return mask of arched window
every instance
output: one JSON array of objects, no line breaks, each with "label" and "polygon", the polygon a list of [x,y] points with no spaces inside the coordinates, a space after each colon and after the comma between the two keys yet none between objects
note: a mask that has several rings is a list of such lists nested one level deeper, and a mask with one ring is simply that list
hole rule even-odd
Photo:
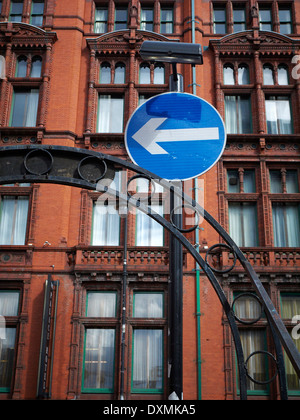
[{"label": "arched window", "polygon": [[281,85],[288,85],[289,83],[288,73],[288,69],[286,65],[283,64],[278,66],[278,84]]},{"label": "arched window", "polygon": [[249,70],[248,66],[245,64],[240,64],[238,68],[238,84],[241,85],[245,85],[250,83]]},{"label": "arched window", "polygon": [[16,71],[16,77],[26,77],[27,71],[27,57],[25,56],[20,56],[18,59]]},{"label": "arched window", "polygon": [[154,72],[154,84],[164,84],[165,82],[165,72],[164,65],[159,63],[155,65]]},{"label": "arched window", "polygon": [[41,77],[42,61],[41,57],[37,56],[34,56],[32,60],[31,72],[30,76],[33,77]]},{"label": "arched window", "polygon": [[124,63],[117,63],[115,67],[114,83],[117,84],[124,84],[125,82],[125,67]]},{"label": "arched window", "polygon": [[109,63],[107,62],[105,62],[101,64],[100,71],[100,83],[103,84],[107,84],[111,83],[111,68]]},{"label": "arched window", "polygon": [[139,76],[139,83],[142,84],[150,84],[150,67],[148,64],[144,63],[140,65]]},{"label": "arched window", "polygon": [[263,66],[263,77],[264,85],[274,85],[273,67],[271,65],[267,64]]},{"label": "arched window", "polygon": [[229,85],[233,85],[235,84],[234,75],[234,69],[232,65],[230,64],[225,64],[223,68],[223,76],[224,84]]}]

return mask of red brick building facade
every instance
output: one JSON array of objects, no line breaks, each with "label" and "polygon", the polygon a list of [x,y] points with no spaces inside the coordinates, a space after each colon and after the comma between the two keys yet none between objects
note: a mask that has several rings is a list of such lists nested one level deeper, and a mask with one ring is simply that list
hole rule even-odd
[{"label": "red brick building facade", "polygon": [[[169,90],[169,79],[172,69],[168,64],[144,62],[138,52],[144,40],[194,42],[202,45],[204,65],[178,65],[178,72],[183,75],[185,92],[194,94],[214,105],[224,119],[227,131],[227,145],[219,162],[199,179],[185,182],[184,190],[198,201],[203,200],[205,209],[227,230],[250,261],[289,330],[294,328],[293,317],[300,314],[300,170],[299,139],[300,81],[298,72],[300,1],[195,1],[191,0],[69,1],[2,0],[0,19],[0,146],[37,145],[67,146],[96,151],[129,160],[124,145],[124,129],[131,114],[144,100]],[[0,341],[0,399],[34,399],[40,396],[55,399],[164,399],[168,398],[169,260],[169,238],[167,232],[137,211],[129,214],[127,237],[124,220],[113,208],[111,213],[97,211],[98,192],[57,184],[29,184],[25,183],[0,186],[0,315],[7,328]],[[183,399],[239,399],[235,353],[229,326],[220,303],[209,281],[186,250],[183,260]],[[245,355],[260,349],[275,353],[265,316],[260,316],[255,300],[245,293],[254,291],[250,281],[238,265],[232,270],[217,277],[230,303],[238,297],[236,310],[240,318],[259,319],[255,324],[239,324]],[[219,234],[204,220],[196,231],[186,235],[204,257],[208,248],[220,242]],[[248,396],[254,399],[279,399],[279,385],[276,379],[267,385],[248,381]],[[275,367],[268,356],[251,359],[250,374],[262,383],[273,376]],[[122,308],[124,248],[125,239],[127,246],[126,315],[125,344],[122,348],[121,312]],[[286,368],[289,398],[299,398],[299,380],[287,360]],[[214,256],[214,265],[225,268],[231,265],[231,254],[225,250]],[[151,204],[163,214],[164,191],[158,191]],[[114,179],[126,186],[126,173]],[[47,301],[50,305],[47,316],[43,316]]]}]

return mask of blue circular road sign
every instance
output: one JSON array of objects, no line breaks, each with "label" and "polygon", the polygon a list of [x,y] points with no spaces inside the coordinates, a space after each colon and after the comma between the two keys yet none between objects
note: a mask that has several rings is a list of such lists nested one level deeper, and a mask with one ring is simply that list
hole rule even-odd
[{"label": "blue circular road sign", "polygon": [[197,177],[209,170],[220,158],[225,147],[226,139],[226,133],[223,120],[218,112],[213,106],[203,99],[191,94],[176,92],[169,92],[152,97],[135,110],[127,124],[125,132],[125,146],[130,157],[135,164],[167,180],[185,180]]}]

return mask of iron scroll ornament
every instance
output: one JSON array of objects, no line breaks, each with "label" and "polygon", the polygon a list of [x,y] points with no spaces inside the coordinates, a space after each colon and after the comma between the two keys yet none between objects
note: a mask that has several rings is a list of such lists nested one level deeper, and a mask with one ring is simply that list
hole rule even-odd
[{"label": "iron scroll ornament", "polygon": [[[45,145],[32,145],[28,146],[8,146],[0,148],[0,185],[10,183],[54,183],[73,186],[86,189],[99,191],[115,197],[124,205],[135,207],[147,214],[172,234],[185,247],[202,269],[211,283],[221,303],[228,320],[235,345],[239,375],[239,381],[240,399],[247,400],[247,363],[244,359],[242,346],[235,315],[232,307],[229,303],[211,267],[184,235],[184,230],[177,228],[175,224],[154,212],[147,202],[125,193],[110,188],[109,183],[97,182],[102,179],[113,180],[115,169],[121,167],[136,173],[135,177],[143,177],[149,180],[153,180],[165,189],[170,189],[170,182],[134,164],[116,157],[92,151],[69,147]],[[180,188],[172,184],[172,189],[177,197],[181,198],[183,203],[200,215],[215,229],[225,242],[219,245],[230,249],[234,257],[234,261],[238,260],[247,274],[262,304],[269,323],[273,338],[277,358],[276,362],[280,381],[281,399],[287,398],[283,357],[281,346],[283,346],[298,376],[300,377],[300,355],[293,341],[262,284],[253,268],[242,252],[229,235],[215,219],[193,199],[184,193]],[[218,245],[214,245],[211,249]]]}]

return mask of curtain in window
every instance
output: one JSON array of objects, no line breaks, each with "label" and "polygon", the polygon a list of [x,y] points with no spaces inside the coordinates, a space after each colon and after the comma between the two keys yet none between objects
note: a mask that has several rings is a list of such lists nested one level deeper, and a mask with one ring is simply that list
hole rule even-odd
[{"label": "curtain in window", "polygon": [[153,9],[147,8],[148,9],[142,8],[141,11],[141,29],[144,30],[153,31],[153,27],[154,13]]},{"label": "curtain in window", "polygon": [[299,215],[300,211],[300,207],[299,204],[273,203],[272,208],[273,221],[274,243],[275,247],[300,247],[300,219]]},{"label": "curtain in window", "polygon": [[233,85],[235,84],[234,75],[234,70],[232,66],[230,65],[225,65],[223,69],[223,74],[224,84],[229,85]]},{"label": "curtain in window", "polygon": [[173,31],[173,9],[161,9],[161,33],[172,33]]},{"label": "curtain in window", "polygon": [[240,203],[232,202],[228,204],[229,214],[229,228],[230,234],[233,239],[237,244],[239,246],[245,247],[258,246],[257,219],[257,213],[256,204],[244,202]]},{"label": "curtain in window", "polygon": [[272,66],[268,65],[265,65],[263,68],[263,80],[265,85],[274,85],[273,69]]},{"label": "curtain in window", "polygon": [[32,89],[28,91],[16,92],[14,94],[14,103],[12,113],[12,119],[11,126],[16,127],[32,127],[36,126],[37,111],[38,107],[39,93],[39,89]]},{"label": "curtain in window", "polygon": [[269,134],[292,134],[292,129],[291,112],[289,99],[284,97],[271,97],[265,100],[266,107],[266,111],[267,129]]},{"label": "curtain in window", "polygon": [[5,57],[2,55],[0,55],[0,79],[3,79],[5,77],[6,71],[6,66]]},{"label": "curtain in window", "polygon": [[17,197],[9,196],[3,196],[1,201],[0,240],[0,245],[24,245],[25,243],[27,223],[28,209],[29,201],[28,197],[22,196]]},{"label": "curtain in window", "polygon": [[248,97],[234,96],[225,96],[225,119],[226,129],[228,133],[233,134],[251,133],[251,113],[250,100]]},{"label": "curtain in window", "polygon": [[282,65],[278,66],[278,84],[281,85],[288,85],[289,83],[288,74],[288,70],[286,66]]},{"label": "curtain in window", "polygon": [[[149,216],[141,211],[137,209],[136,218],[136,246],[163,246],[163,227],[157,222]],[[151,205],[151,209],[156,213],[162,216],[163,214],[163,209],[162,205]]]},{"label": "curtain in window", "polygon": [[15,348],[16,328],[11,328],[9,326],[6,330],[6,339],[0,339],[0,388],[4,388],[8,391],[10,387],[13,371],[13,365]]},{"label": "curtain in window", "polygon": [[114,377],[113,378],[114,369],[115,334],[115,329],[87,329],[86,332],[85,353],[84,364],[84,383],[83,387],[86,389],[104,389],[111,393],[113,389]]},{"label": "curtain in window", "polygon": [[0,291],[0,315],[3,316],[17,316],[18,314],[19,298],[19,292],[4,291]]},{"label": "curtain in window", "polygon": [[107,32],[107,20],[108,12],[106,8],[96,8],[95,15],[95,22],[94,31],[97,33],[102,33]]},{"label": "curtain in window", "polygon": [[135,293],[134,298],[135,298],[134,303],[134,317],[147,318],[163,318],[163,293]]},{"label": "curtain in window", "polygon": [[134,341],[133,345],[134,351],[133,364],[132,383],[133,389],[142,390],[162,390],[163,359],[162,349],[163,351],[163,331],[159,329],[134,329]]},{"label": "curtain in window", "polygon": [[[240,334],[245,360],[252,352],[257,351],[264,350],[264,330],[249,330],[240,330]],[[267,381],[266,370],[266,356],[263,354],[258,354],[251,357],[248,362],[247,365],[249,375],[254,379],[260,381]],[[255,383],[249,379],[247,379],[247,390],[252,391],[265,390],[267,385],[260,385]]]},{"label": "curtain in window", "polygon": [[249,79],[249,68],[245,65],[240,65],[238,68],[238,84],[240,85],[244,85],[249,84],[250,80]]},{"label": "curtain in window", "polygon": [[110,84],[111,82],[111,68],[109,63],[105,62],[106,63],[102,63],[100,69],[100,83],[103,84]]},{"label": "curtain in window", "polygon": [[102,133],[122,133],[123,131],[124,103],[124,98],[110,95],[99,95],[98,112],[98,119],[97,132]]},{"label": "curtain in window", "polygon": [[41,75],[42,61],[40,57],[35,57],[32,62],[31,72],[30,76],[33,77],[41,77]]},{"label": "curtain in window", "polygon": [[17,64],[16,78],[17,77],[26,77],[27,71],[27,57],[19,57]]},{"label": "curtain in window", "polygon": [[119,246],[120,217],[118,211],[113,204],[103,205],[105,204],[98,201],[94,203],[93,217],[92,240],[92,245],[96,245]]},{"label": "curtain in window", "polygon": [[286,175],[286,189],[287,193],[298,193],[299,191],[298,173],[297,170],[287,170]]},{"label": "curtain in window", "polygon": [[259,303],[258,302],[254,297],[248,296],[242,296],[238,299],[237,299],[234,305],[234,312],[239,319],[247,319],[251,320],[252,319],[256,319],[260,316],[261,312],[261,308]]},{"label": "curtain in window", "polygon": [[140,66],[139,73],[139,83],[142,84],[150,84],[150,69],[149,65],[145,64],[141,64]]},{"label": "curtain in window", "polygon": [[88,292],[87,312],[86,317],[116,317],[116,294],[113,292]]},{"label": "curtain in window", "polygon": [[254,170],[245,170],[244,173],[243,177],[244,185],[244,191],[245,193],[249,193],[256,192],[255,172]]},{"label": "curtain in window", "polygon": [[117,84],[124,84],[125,82],[125,65],[122,63],[117,63],[115,68],[114,83]]},{"label": "curtain in window", "polygon": [[161,65],[155,65],[154,72],[154,84],[164,84],[165,82],[165,74],[164,67],[161,63]]},{"label": "curtain in window", "polygon": [[42,26],[43,22],[44,5],[44,1],[34,1],[32,2],[31,19],[31,24],[37,26]]}]

